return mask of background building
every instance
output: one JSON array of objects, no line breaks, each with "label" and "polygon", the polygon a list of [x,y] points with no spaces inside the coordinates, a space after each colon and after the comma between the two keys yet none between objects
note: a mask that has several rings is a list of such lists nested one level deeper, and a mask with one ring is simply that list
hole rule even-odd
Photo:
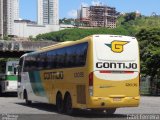
[{"label": "background building", "polygon": [[38,11],[37,18],[37,22],[39,25],[43,25],[43,0],[37,0],[37,13]]},{"label": "background building", "polygon": [[38,11],[37,22],[35,22],[28,20],[20,20],[19,17],[19,0],[0,0],[0,37],[7,36],[19,37],[23,38],[23,37],[27,38],[27,37],[31,36],[35,37],[36,35],[59,30],[59,5],[58,7],[59,1],[57,0],[37,0]]},{"label": "background building", "polygon": [[59,23],[59,1],[57,0],[38,0],[38,24],[43,25],[48,25],[46,24],[53,25],[58,25]]},{"label": "background building", "polygon": [[3,35],[3,2],[4,1],[0,0],[0,37],[4,36]]},{"label": "background building", "polygon": [[97,6],[83,7],[82,5],[81,10],[78,10],[78,17],[77,17],[79,22],[83,23],[83,25],[93,27],[101,27],[116,28],[116,9],[114,7],[110,7],[101,5],[95,5]]},{"label": "background building", "polygon": [[14,20],[15,20],[19,19],[19,0],[0,0],[0,35],[3,36],[12,36],[14,31]]},{"label": "background building", "polygon": [[89,25],[89,21],[90,21],[89,17],[90,13],[89,15],[90,11],[89,13],[89,7],[84,7],[82,5],[80,11],[79,9],[77,13],[77,17],[79,21],[80,23],[81,21],[84,25],[88,26]]},{"label": "background building", "polygon": [[34,21],[24,20],[15,20],[14,25],[14,34],[15,36],[25,38],[30,36],[35,37],[39,34],[41,34],[55,31],[59,31],[59,0],[37,0],[37,7],[38,11],[37,16],[37,23],[33,22]]},{"label": "background building", "polygon": [[55,31],[59,31],[59,25],[39,25],[35,22],[27,20],[15,20],[14,25],[14,33],[13,33],[15,37],[25,38],[32,37],[30,36],[35,37],[39,34],[47,33],[50,32]]}]

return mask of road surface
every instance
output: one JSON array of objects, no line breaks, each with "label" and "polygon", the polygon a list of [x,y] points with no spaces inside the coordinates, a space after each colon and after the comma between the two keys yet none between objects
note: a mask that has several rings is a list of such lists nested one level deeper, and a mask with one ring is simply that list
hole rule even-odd
[{"label": "road surface", "polygon": [[[18,99],[16,96],[7,96],[3,97],[0,97],[0,120],[6,120],[6,118],[14,120],[39,120],[51,120],[49,119],[56,120],[91,120],[89,119],[96,120],[104,120],[109,119],[109,118],[113,120],[120,119],[137,119],[139,116],[139,118],[150,117],[157,119],[159,118],[160,120],[160,97],[141,97],[140,107],[126,108],[118,108],[114,115],[111,115],[109,116],[104,113],[90,112],[92,111],[86,110],[80,110],[75,114],[73,116],[69,116],[64,114],[58,114],[56,111],[56,110],[55,106],[50,105],[41,103],[34,103],[28,107],[23,100]],[[146,115],[149,114],[149,116]]]}]

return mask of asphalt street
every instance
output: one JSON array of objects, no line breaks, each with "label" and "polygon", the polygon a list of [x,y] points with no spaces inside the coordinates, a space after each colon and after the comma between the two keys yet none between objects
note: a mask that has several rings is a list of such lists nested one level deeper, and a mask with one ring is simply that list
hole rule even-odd
[{"label": "asphalt street", "polygon": [[[106,115],[105,113],[101,113],[95,112],[88,110],[78,110],[73,116],[69,116],[64,114],[60,114],[56,112],[56,110],[55,106],[47,104],[41,103],[34,103],[28,107],[23,100],[18,99],[16,96],[2,96],[4,97],[0,97],[0,120],[6,120],[8,117],[8,120],[10,119],[15,120],[33,120],[31,119],[38,120],[51,120],[49,119],[56,120],[91,120],[89,119],[98,120],[103,120],[110,119],[114,120],[119,119],[130,119],[145,118],[150,118],[150,116],[155,119],[160,119],[160,97],[142,96],[141,99],[140,105],[139,107],[125,108],[118,108],[114,115]],[[150,115],[149,117],[146,115]]]}]

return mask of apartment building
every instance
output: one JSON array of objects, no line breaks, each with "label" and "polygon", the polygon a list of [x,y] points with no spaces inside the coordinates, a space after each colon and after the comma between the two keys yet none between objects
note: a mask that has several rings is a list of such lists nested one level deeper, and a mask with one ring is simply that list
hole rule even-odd
[{"label": "apartment building", "polygon": [[38,20],[37,20],[39,25],[48,25],[46,24],[53,25],[58,25],[59,23],[59,1],[57,0],[38,0]]},{"label": "apartment building", "polygon": [[113,7],[106,6],[100,5],[94,5],[96,6],[84,7],[82,6],[80,10],[78,10],[78,14],[77,18],[80,22],[85,23],[82,25],[93,27],[101,27],[116,28],[116,9]]},{"label": "apartment building", "polygon": [[4,1],[0,0],[0,37],[3,37],[3,2]]},{"label": "apartment building", "polygon": [[5,35],[11,35],[12,37],[14,30],[14,20],[20,19],[19,18],[19,0],[0,0],[0,36],[3,37]]}]

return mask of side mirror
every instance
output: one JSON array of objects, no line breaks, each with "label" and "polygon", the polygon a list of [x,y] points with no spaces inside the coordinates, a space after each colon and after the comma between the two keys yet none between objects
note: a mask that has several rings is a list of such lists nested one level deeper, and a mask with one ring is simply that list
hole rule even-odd
[{"label": "side mirror", "polygon": [[20,66],[18,65],[17,64],[14,68],[14,74],[17,75],[19,70],[20,70]]},{"label": "side mirror", "polygon": [[17,68],[14,68],[14,73],[16,76],[17,72]]}]

